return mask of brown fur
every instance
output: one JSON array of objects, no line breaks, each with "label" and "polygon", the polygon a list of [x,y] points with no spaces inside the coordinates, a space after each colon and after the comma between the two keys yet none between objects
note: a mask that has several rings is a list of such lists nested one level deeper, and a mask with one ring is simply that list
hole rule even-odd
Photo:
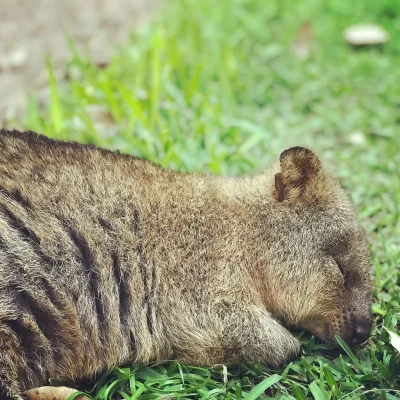
[{"label": "brown fur", "polygon": [[369,330],[371,293],[369,252],[351,204],[337,182],[324,171],[319,160],[310,150],[295,147],[282,153],[280,162],[262,175],[244,179],[221,178],[198,174],[184,174],[164,169],[149,162],[89,146],[55,141],[36,134],[0,131],[0,392],[1,398],[20,399],[24,390],[46,384],[49,378],[77,380],[98,374],[110,366],[133,362],[144,363],[173,356],[190,364],[209,365],[231,361],[262,362],[276,367],[298,352],[300,344],[287,328],[295,327],[308,329],[322,339],[332,341],[337,333],[350,343],[365,338]]}]

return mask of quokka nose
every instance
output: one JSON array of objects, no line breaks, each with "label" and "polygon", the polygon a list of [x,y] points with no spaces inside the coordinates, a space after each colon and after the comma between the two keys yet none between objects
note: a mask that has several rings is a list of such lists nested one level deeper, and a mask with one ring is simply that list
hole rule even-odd
[{"label": "quokka nose", "polygon": [[362,318],[355,321],[354,320],[353,329],[353,340],[352,340],[354,344],[359,344],[365,341],[369,336],[371,328],[372,322],[373,321],[369,318]]}]

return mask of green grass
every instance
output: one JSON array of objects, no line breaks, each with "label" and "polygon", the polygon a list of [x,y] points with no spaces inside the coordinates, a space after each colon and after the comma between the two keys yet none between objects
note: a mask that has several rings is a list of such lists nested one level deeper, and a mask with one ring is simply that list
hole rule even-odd
[{"label": "green grass", "polygon": [[[397,331],[400,318],[400,43],[400,2],[396,0],[304,0],[295,2],[287,0],[169,0],[158,17],[120,49],[106,68],[100,69],[76,52],[71,42],[72,55],[67,83],[60,86],[55,81],[48,61],[51,105],[42,112],[33,97],[30,101],[24,126],[53,137],[96,144],[150,159],[164,166],[185,171],[202,171],[225,175],[256,174],[277,158],[282,150],[293,145],[307,145],[315,150],[352,196],[371,245],[374,276],[374,327],[367,345],[352,351],[344,346],[342,354],[335,353],[306,334],[300,333],[303,342],[302,355],[282,370],[272,371],[260,365],[251,366],[231,365],[226,371],[201,369],[168,362],[149,367],[137,366],[113,370],[99,382],[92,393],[99,399],[211,398],[254,399],[260,396],[285,399],[400,399],[400,356],[390,344],[387,329]],[[352,49],[343,41],[342,32],[349,23],[378,22],[388,30],[393,40],[381,48]],[[298,60],[290,50],[297,31],[307,19],[313,25],[314,41],[310,57],[305,61]]]}]

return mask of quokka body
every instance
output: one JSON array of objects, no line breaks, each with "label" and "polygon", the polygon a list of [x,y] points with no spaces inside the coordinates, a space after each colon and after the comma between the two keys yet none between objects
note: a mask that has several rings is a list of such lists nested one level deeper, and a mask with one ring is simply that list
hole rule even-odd
[{"label": "quokka body", "polygon": [[172,356],[187,363],[206,366],[230,361],[261,362],[275,367],[299,352],[299,343],[287,328],[306,328],[328,342],[339,334],[350,344],[367,338],[371,323],[370,310],[371,293],[369,252],[351,204],[337,182],[323,168],[313,151],[298,147],[283,152],[278,163],[261,175],[250,178],[226,178],[197,174],[185,174],[162,168],[147,161],[90,146],[52,140],[32,132],[0,131],[0,398],[22,400],[25,390],[45,385],[51,379],[79,380],[95,376],[113,365],[136,362],[144,363]]}]

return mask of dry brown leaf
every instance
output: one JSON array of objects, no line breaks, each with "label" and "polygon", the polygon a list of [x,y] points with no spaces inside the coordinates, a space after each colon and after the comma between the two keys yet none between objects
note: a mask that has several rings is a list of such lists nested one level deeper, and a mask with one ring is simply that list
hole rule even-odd
[{"label": "dry brown leaf", "polygon": [[[25,394],[29,400],[66,400],[74,393],[78,390],[65,387],[60,387],[44,386],[42,387],[36,388],[28,390]],[[77,400],[89,400],[88,396],[80,395],[75,398]]]},{"label": "dry brown leaf", "polygon": [[312,26],[310,21],[305,21],[301,26],[297,33],[294,41],[291,48],[292,52],[298,59],[303,60],[307,59],[310,55],[312,46],[314,40],[314,36]]}]

